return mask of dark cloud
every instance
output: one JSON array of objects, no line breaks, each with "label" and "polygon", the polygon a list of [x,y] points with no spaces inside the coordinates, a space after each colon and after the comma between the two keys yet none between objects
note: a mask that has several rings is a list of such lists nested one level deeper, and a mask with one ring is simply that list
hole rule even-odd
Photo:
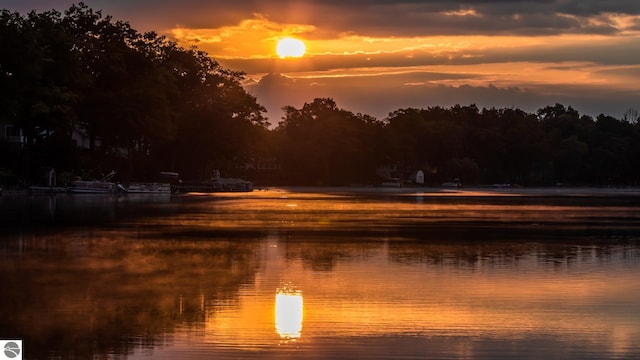
[{"label": "dark cloud", "polygon": [[[358,3],[343,6],[328,20],[332,28],[360,34],[379,35],[383,34],[401,36],[446,35],[476,35],[480,34],[499,35],[539,35],[588,33],[609,34],[619,31],[614,22],[607,18],[601,18],[597,25],[587,20],[587,17],[599,16],[605,13],[634,14],[640,13],[640,5],[623,2],[612,4],[602,1],[413,1],[379,1],[364,6]],[[330,11],[331,7],[325,6],[323,11]],[[467,15],[461,15],[467,10]],[[604,7],[601,3],[609,4]]]},{"label": "dark cloud", "polygon": [[[337,31],[362,35],[406,36],[503,34],[510,35],[543,35],[572,33],[609,34],[620,31],[614,22],[607,18],[600,18],[596,25],[586,19],[608,13],[634,15],[640,14],[640,2],[632,1],[570,0],[529,1],[507,0],[485,1],[447,1],[443,0],[403,1],[382,0],[374,1],[332,1],[309,1],[308,9],[316,9],[309,18],[312,24],[318,27],[328,27]],[[261,8],[273,18],[281,20],[277,12],[271,12],[269,7]],[[276,2],[277,6],[287,9],[287,2]]]},{"label": "dark cloud", "polygon": [[[286,0],[274,1],[240,0],[231,1],[185,0],[178,2],[171,0],[85,0],[86,4],[95,9],[101,9],[120,20],[128,21],[142,30],[153,30],[162,31],[178,25],[193,28],[209,28],[235,24],[256,14],[261,14],[274,21],[306,24],[339,32],[374,36],[478,35],[483,34],[536,35],[589,33],[610,34],[620,31],[613,22],[604,17],[599,18],[597,26],[585,19],[611,13],[631,15],[640,15],[640,1],[622,0],[475,0],[458,1],[438,0],[357,0],[353,1],[323,0]],[[68,0],[3,0],[2,7],[25,12],[34,9],[41,11],[55,8],[59,10],[68,8],[72,2]],[[466,16],[453,14],[461,11],[474,11]]]},{"label": "dark cloud", "polygon": [[499,49],[488,51],[478,52],[478,55],[483,55],[479,58],[471,58],[466,60],[472,61],[485,62],[524,61],[535,62],[565,62],[569,61],[586,62],[605,65],[631,65],[640,64],[640,42],[635,38],[622,38],[615,41],[608,39],[595,40],[574,44],[548,43],[540,45],[508,49]]},{"label": "dark cloud", "polygon": [[571,14],[585,16],[590,16],[605,13],[616,13],[634,15],[640,14],[640,2],[633,0],[605,0],[607,1],[592,0],[584,1],[574,0],[572,1],[554,1],[554,3],[558,3],[557,9],[561,12]]}]

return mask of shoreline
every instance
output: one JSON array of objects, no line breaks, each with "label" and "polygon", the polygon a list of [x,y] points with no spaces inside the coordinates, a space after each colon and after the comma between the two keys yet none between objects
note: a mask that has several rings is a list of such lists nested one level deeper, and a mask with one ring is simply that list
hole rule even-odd
[{"label": "shoreline", "polygon": [[[445,196],[586,196],[612,196],[621,195],[640,196],[640,186],[603,187],[593,186],[570,186],[564,187],[552,186],[526,187],[522,186],[512,187],[507,187],[488,185],[478,185],[465,187],[411,186],[395,187],[373,186],[272,186],[256,187],[253,192],[260,193],[271,191],[283,191],[295,193],[322,193],[331,194],[340,193],[406,195]],[[76,196],[102,196],[106,194],[76,194],[67,192],[63,187],[39,187],[35,190],[31,189],[4,189],[0,187],[0,197],[33,197],[67,195]],[[129,195],[125,194],[108,194],[111,195]],[[191,193],[183,193],[182,195],[188,195]],[[246,194],[244,191],[239,193]]]}]

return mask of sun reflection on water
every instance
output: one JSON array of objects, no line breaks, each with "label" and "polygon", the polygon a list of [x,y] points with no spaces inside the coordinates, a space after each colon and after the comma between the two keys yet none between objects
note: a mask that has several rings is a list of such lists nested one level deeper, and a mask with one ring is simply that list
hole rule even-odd
[{"label": "sun reflection on water", "polygon": [[275,305],[275,328],[280,337],[287,340],[300,338],[302,329],[303,313],[303,299],[301,291],[291,284],[288,284],[281,287],[276,290]]}]

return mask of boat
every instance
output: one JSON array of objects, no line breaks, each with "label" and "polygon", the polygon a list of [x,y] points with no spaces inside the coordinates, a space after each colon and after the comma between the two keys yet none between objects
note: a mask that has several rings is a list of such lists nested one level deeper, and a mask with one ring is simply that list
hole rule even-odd
[{"label": "boat", "polygon": [[395,180],[391,181],[386,181],[381,183],[380,186],[385,187],[401,187],[404,185],[398,180]]},{"label": "boat", "polygon": [[172,189],[171,184],[167,183],[147,182],[136,182],[130,183],[128,187],[123,187],[123,191],[130,194],[172,194]]},{"label": "boat", "polygon": [[112,194],[116,193],[120,190],[118,186],[115,182],[109,181],[114,177],[116,173],[115,171],[111,171],[107,176],[100,180],[76,180],[72,182],[68,190],[70,193],[79,194]]},{"label": "boat", "polygon": [[103,194],[116,193],[118,192],[118,188],[116,184],[111,182],[107,182],[95,180],[91,181],[77,180],[72,182],[72,186],[68,190],[69,192],[79,194]]},{"label": "boat", "polygon": [[452,181],[446,182],[441,184],[442,187],[451,188],[460,188],[463,186],[462,181],[458,178],[456,178]]},{"label": "boat", "polygon": [[219,171],[215,170],[211,178],[207,180],[199,181],[180,181],[176,186],[176,191],[185,193],[190,192],[202,192],[206,193],[217,192],[249,192],[253,191],[253,184],[250,182],[242,179],[234,178],[225,178],[221,177]]}]

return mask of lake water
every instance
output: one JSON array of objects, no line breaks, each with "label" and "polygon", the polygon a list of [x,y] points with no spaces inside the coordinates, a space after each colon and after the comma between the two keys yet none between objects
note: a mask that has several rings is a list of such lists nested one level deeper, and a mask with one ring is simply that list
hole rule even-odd
[{"label": "lake water", "polygon": [[240,358],[379,359],[640,359],[640,192],[632,190],[580,189],[518,189],[446,191],[438,189],[305,189],[270,190],[228,194],[195,194],[167,197],[125,196],[0,196],[0,281],[0,339],[23,339],[25,359],[235,359]]}]

